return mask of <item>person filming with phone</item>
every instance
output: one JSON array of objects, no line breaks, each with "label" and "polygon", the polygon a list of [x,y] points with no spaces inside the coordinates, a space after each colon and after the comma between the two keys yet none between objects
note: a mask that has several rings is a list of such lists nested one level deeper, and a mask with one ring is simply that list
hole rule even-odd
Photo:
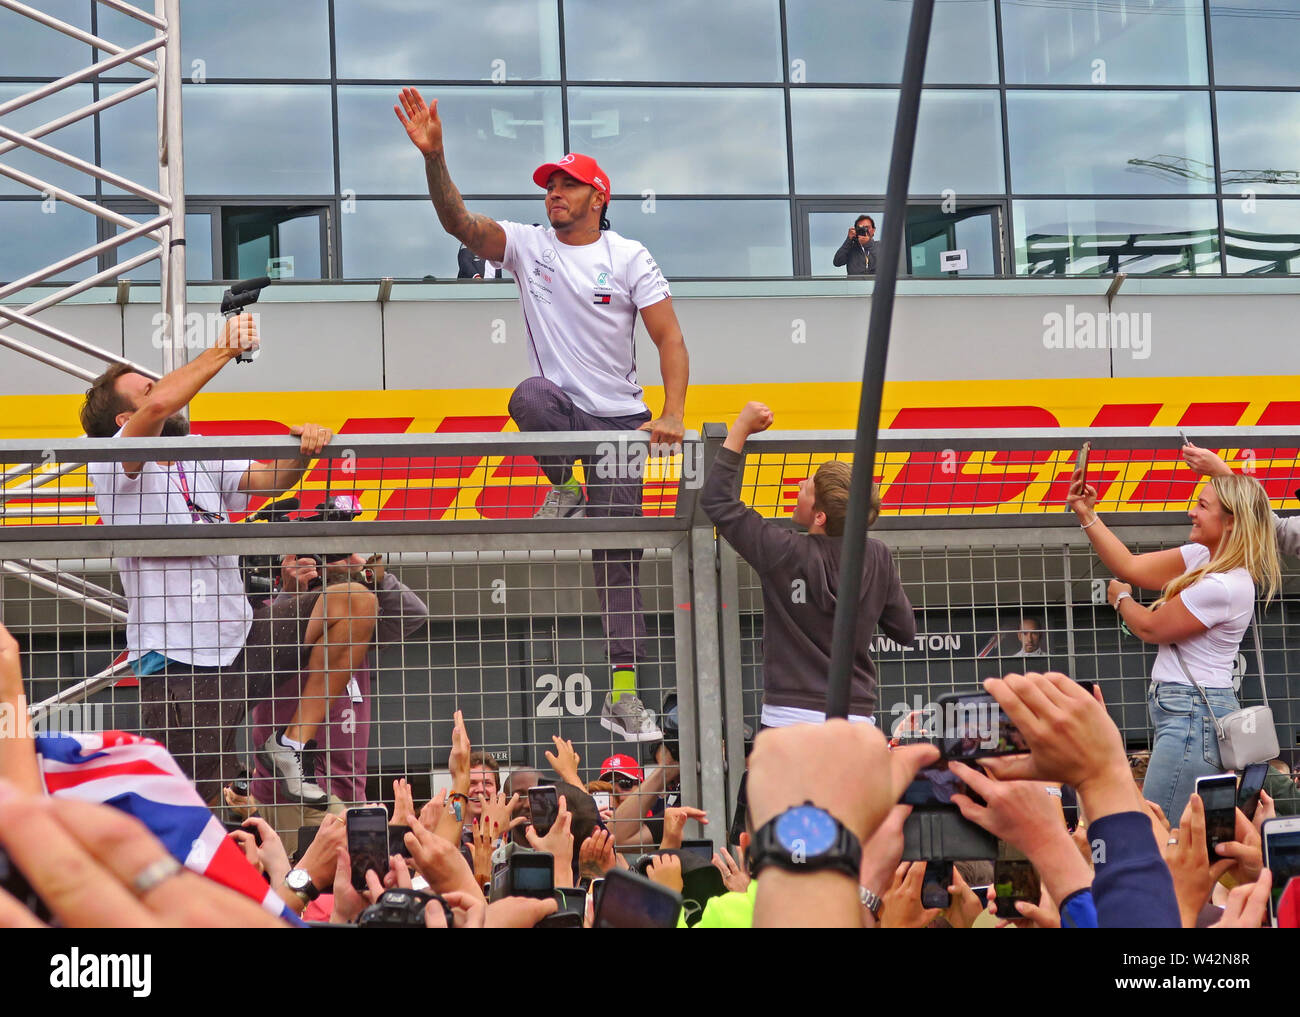
[{"label": "person filming with phone", "polygon": [[[1266,604],[1279,591],[1281,581],[1277,542],[1267,493],[1259,481],[1242,475],[1215,476],[1201,489],[1189,514],[1193,524],[1187,542],[1180,547],[1134,555],[1096,513],[1097,490],[1085,481],[1084,470],[1075,469],[1067,501],[1103,563],[1117,576],[1109,583],[1108,600],[1129,630],[1144,642],[1158,645],[1148,693],[1149,712],[1154,729],[1153,747],[1142,790],[1146,799],[1159,805],[1169,817],[1181,817],[1198,778],[1222,772],[1215,720],[1240,709],[1232,684],[1232,672],[1243,636],[1252,620],[1257,587],[1262,588]],[[1133,586],[1161,593],[1151,607],[1144,607],[1132,597]]]},{"label": "person filming with phone", "polygon": [[846,240],[836,252],[832,261],[835,267],[846,267],[848,276],[861,275],[875,275],[878,243],[874,239],[876,229],[874,221],[869,215],[860,215],[849,229]]}]

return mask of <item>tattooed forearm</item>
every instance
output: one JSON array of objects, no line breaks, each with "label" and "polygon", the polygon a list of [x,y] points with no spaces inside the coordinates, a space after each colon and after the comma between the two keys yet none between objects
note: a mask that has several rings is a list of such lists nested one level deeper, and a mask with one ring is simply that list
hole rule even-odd
[{"label": "tattooed forearm", "polygon": [[504,256],[506,239],[502,226],[490,217],[468,211],[460,194],[450,177],[443,155],[439,153],[425,157],[426,174],[430,195],[441,224],[448,233],[458,239],[478,256],[498,261]]}]

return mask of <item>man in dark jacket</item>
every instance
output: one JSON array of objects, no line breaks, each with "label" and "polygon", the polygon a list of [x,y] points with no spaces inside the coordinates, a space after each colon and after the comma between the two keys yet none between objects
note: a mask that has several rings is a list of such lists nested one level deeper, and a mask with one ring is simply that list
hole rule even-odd
[{"label": "man in dark jacket", "polygon": [[874,275],[876,270],[877,243],[874,239],[875,229],[874,219],[867,215],[861,215],[849,229],[847,238],[834,255],[833,264],[837,267],[847,267],[848,276],[861,275]]},{"label": "man in dark jacket", "polygon": [[[719,452],[701,493],[702,506],[723,537],[754,568],[762,583],[764,607],[764,693],[761,723],[766,727],[823,721],[844,526],[852,467],[840,461],[825,462],[801,485],[793,519],[808,532],[798,534],[746,507],[736,495],[746,438],[771,426],[774,413],[762,403],[750,402],[741,412]],[[878,540],[868,539],[859,607],[858,644],[853,667],[850,720],[870,721],[877,704],[875,667],[866,650],[877,624],[896,642],[907,644],[915,640],[915,617],[887,547]]]}]

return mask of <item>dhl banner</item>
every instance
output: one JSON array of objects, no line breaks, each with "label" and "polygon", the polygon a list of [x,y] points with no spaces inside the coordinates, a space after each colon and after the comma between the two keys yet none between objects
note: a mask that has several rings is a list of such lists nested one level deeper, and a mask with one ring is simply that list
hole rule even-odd
[{"label": "dhl banner", "polygon": [[[1268,377],[897,382],[885,386],[882,428],[943,431],[967,428],[1226,427],[1253,425],[1295,426],[1300,436],[1300,391],[1289,376]],[[504,432],[516,430],[506,410],[510,389],[272,392],[200,395],[191,409],[194,433],[223,436],[281,434],[291,425],[310,421],[332,427],[339,435]],[[944,465],[938,452],[894,453],[881,463],[881,495],[885,514],[1061,512],[1074,451],[965,453]],[[451,463],[430,462],[417,470],[409,461],[360,463],[350,485],[332,475],[330,492],[356,494],[370,519],[529,517],[545,495],[546,482],[531,460],[455,460]],[[730,422],[748,399],[762,400],[775,410],[777,430],[850,430],[856,425],[859,385],[846,382],[692,386],[688,396],[687,428],[698,429],[704,421]],[[1161,450],[1136,463],[1128,453],[1094,453],[1090,480],[1099,487],[1103,509],[1185,510],[1198,480],[1179,463],[1176,450]],[[0,438],[38,444],[42,439],[77,436],[81,396],[0,396]],[[750,465],[746,488],[766,493],[765,515],[789,515],[798,484],[825,455]],[[1278,507],[1283,507],[1295,486],[1297,449],[1264,449],[1254,468]],[[677,477],[671,464],[650,461],[643,502],[647,515],[671,514]],[[325,491],[326,471],[318,467],[304,479],[304,491]],[[74,503],[87,507],[85,521],[94,521],[93,507],[82,498],[61,499],[65,522]],[[662,391],[649,389],[645,398],[654,412],[662,405]],[[56,522],[32,512],[23,522]],[[64,480],[83,487],[84,475],[74,474]]]}]

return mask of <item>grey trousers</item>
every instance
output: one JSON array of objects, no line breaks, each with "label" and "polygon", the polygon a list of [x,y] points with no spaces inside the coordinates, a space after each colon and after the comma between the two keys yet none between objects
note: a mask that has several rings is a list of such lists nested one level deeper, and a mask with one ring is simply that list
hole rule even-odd
[{"label": "grey trousers", "polygon": [[[647,638],[639,585],[639,566],[643,553],[642,549],[614,550],[592,550],[597,592],[600,600],[609,661],[614,666],[629,666],[649,659],[645,651]],[[651,418],[648,410],[631,417],[599,418],[579,408],[556,384],[542,377],[531,377],[519,384],[509,400],[509,413],[521,432],[634,430]],[[614,451],[599,461],[584,463],[587,516],[594,518],[641,516],[642,470],[640,463],[619,460]],[[539,457],[538,464],[552,484],[562,484],[570,478],[575,459],[563,457]]]}]

